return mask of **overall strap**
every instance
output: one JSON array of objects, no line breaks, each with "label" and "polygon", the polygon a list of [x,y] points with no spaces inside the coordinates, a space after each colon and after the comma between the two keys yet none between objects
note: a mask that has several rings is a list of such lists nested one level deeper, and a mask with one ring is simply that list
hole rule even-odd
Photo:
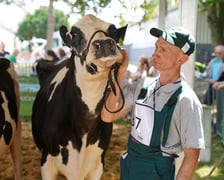
[{"label": "overall strap", "polygon": [[163,122],[164,122],[163,133],[163,138],[162,145],[165,146],[168,136],[170,124],[171,122],[173,112],[177,102],[177,98],[182,91],[182,86],[180,86],[174,93],[167,102],[164,107],[165,109],[166,107],[166,109]]},{"label": "overall strap", "polygon": [[158,78],[145,78],[144,83],[141,89],[140,88],[140,92],[137,98],[138,99],[144,99],[146,97],[148,89],[148,87],[154,84],[158,81]]}]

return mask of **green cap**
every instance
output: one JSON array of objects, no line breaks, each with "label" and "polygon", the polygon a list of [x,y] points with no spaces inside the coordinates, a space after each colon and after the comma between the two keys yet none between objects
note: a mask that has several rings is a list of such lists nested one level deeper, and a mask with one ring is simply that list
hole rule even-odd
[{"label": "green cap", "polygon": [[191,33],[187,30],[182,27],[174,27],[167,30],[165,31],[157,28],[153,28],[150,30],[150,34],[156,37],[161,37],[166,41],[171,44],[180,48],[185,54],[189,55],[193,53],[195,49],[195,39]]}]

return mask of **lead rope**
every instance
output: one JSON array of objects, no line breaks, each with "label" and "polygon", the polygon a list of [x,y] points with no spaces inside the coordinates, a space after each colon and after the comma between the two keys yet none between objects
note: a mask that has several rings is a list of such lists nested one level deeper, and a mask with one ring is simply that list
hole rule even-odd
[{"label": "lead rope", "polygon": [[[111,68],[108,75],[108,79],[107,88],[104,100],[104,106],[107,111],[111,113],[116,113],[122,110],[123,106],[124,108],[125,101],[123,92],[118,82],[117,77],[118,71],[120,66],[119,63],[115,63]],[[113,111],[109,110],[106,104],[107,98],[108,100],[109,95],[111,92],[111,90],[116,97],[117,95],[116,90],[113,80],[115,80],[115,82],[116,82],[120,93],[118,95],[120,94],[121,95],[121,99],[122,103],[121,105],[117,110]]]}]

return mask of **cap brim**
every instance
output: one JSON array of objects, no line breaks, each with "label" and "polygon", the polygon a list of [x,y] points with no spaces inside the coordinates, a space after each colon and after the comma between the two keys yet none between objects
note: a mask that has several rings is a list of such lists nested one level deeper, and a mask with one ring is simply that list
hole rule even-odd
[{"label": "cap brim", "polygon": [[150,30],[150,34],[156,37],[158,37],[162,36],[163,32],[163,30],[156,28],[151,28]]}]

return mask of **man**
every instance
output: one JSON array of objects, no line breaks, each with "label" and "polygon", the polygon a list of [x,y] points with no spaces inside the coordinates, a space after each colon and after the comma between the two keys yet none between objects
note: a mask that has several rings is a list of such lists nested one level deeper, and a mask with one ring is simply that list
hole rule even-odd
[{"label": "man", "polygon": [[222,55],[224,52],[224,46],[222,45],[217,45],[216,47],[215,45],[214,52],[215,56],[208,64],[202,78],[206,78],[206,79],[208,83],[208,88],[204,97],[203,104],[210,105],[212,105],[214,96],[212,86],[219,78],[224,71],[224,64],[222,61]]},{"label": "man", "polygon": [[9,52],[5,51],[5,45],[1,40],[0,42],[0,57],[2,57],[9,58],[7,57],[11,54]]},{"label": "man", "polygon": [[[160,73],[159,77],[142,79],[137,82],[130,89],[125,98],[125,104],[121,111],[117,113],[110,113],[108,110],[112,112],[121,107],[120,95],[115,96],[111,91],[106,103],[106,107],[101,112],[102,119],[106,122],[111,122],[131,111],[132,113],[132,127],[128,142],[128,151],[121,157],[121,180],[172,180],[176,178],[176,180],[191,180],[198,163],[200,149],[205,147],[201,118],[202,114],[202,108],[201,104],[193,90],[188,86],[181,75],[181,67],[188,59],[190,54],[194,53],[195,45],[195,41],[192,35],[186,30],[180,27],[176,27],[165,31],[155,28],[150,29],[151,35],[158,37],[154,54],[152,56],[151,65],[155,67]],[[121,82],[127,65],[127,54],[123,49],[124,60],[118,72],[118,81]],[[184,158],[175,178],[175,172],[174,160],[180,152],[184,152]],[[119,84],[114,82],[117,89],[117,94],[119,94]]]}]

